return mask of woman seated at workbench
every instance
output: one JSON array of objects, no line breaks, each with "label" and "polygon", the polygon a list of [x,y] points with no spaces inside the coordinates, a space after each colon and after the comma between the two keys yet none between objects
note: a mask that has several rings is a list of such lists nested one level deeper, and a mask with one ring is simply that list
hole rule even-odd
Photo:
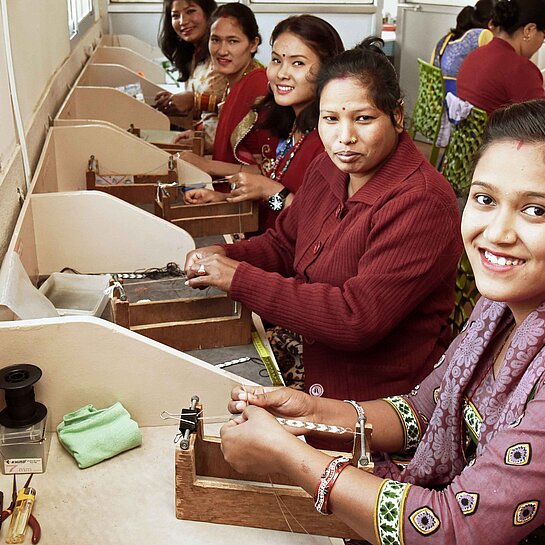
[{"label": "woman seated at workbench", "polygon": [[263,71],[264,87],[269,83],[269,90],[264,92],[265,98],[253,111],[250,104],[241,102],[239,94],[243,92],[243,82],[232,88],[221,111],[212,161],[185,151],[180,157],[214,176],[233,176],[229,179],[231,192],[214,191],[205,189],[190,190],[185,193],[185,201],[192,204],[226,200],[234,203],[253,199],[260,202],[259,232],[274,226],[279,211],[290,205],[294,194],[300,186],[307,168],[315,157],[324,150],[316,129],[318,117],[314,79],[322,63],[344,49],[341,39],[335,29],[323,19],[311,15],[292,16],[277,24],[271,35],[272,55],[266,74]]},{"label": "woman seated at workbench", "polygon": [[492,12],[491,24],[494,29],[494,38],[490,43],[471,52],[462,63],[457,80],[457,94],[459,98],[489,113],[502,106],[534,99],[545,98],[545,94],[543,77],[539,69],[530,59],[542,47],[545,36],[545,0],[499,0]]},{"label": "woman seated at workbench", "polygon": [[[373,544],[465,544],[510,545],[518,543],[544,543],[545,502],[545,435],[542,427],[545,415],[545,171],[542,164],[545,141],[545,100],[515,104],[492,114],[476,164],[469,199],[462,218],[462,236],[482,296],[463,331],[439,360],[431,374],[409,394],[359,404],[317,398],[286,388],[263,394],[251,387],[234,389],[229,407],[231,413],[243,413],[221,428],[222,450],[226,460],[238,471],[265,474],[281,471],[315,497],[317,510],[325,514],[333,513]],[[281,426],[272,415],[353,428],[357,418],[373,425],[371,447],[375,461],[374,475],[346,465],[344,459],[334,459],[296,439],[288,427]],[[403,470],[388,455],[378,456],[377,452],[415,454]]]},{"label": "woman seated at workbench", "polygon": [[340,54],[324,65],[316,81],[320,107],[319,132],[327,153],[319,156],[311,165],[291,206],[280,214],[275,227],[262,235],[236,244],[201,248],[188,254],[185,264],[189,285],[198,288],[211,285],[223,290],[277,327],[272,334],[274,348],[287,361],[286,347],[294,348],[293,371],[282,370],[289,381],[301,380],[304,358],[304,387],[310,393],[329,397],[367,399],[405,392],[426,376],[452,338],[447,320],[452,309],[456,266],[462,250],[459,232],[460,217],[454,193],[446,180],[429,164],[403,129],[403,105],[396,72],[379,46],[383,40],[371,37],[354,49]]},{"label": "woman seated at workbench", "polygon": [[159,42],[162,52],[178,71],[180,81],[185,82],[186,91],[175,94],[165,91],[156,96],[156,108],[169,116],[191,113],[200,119],[195,128],[204,132],[205,152],[210,153],[213,145],[217,123],[217,106],[225,92],[227,81],[224,76],[214,71],[208,48],[208,22],[211,15],[217,7],[215,0],[164,0]]},{"label": "woman seated at workbench", "polygon": [[[220,113],[214,141],[213,154],[217,154],[229,161],[235,161],[229,139],[238,124],[251,109],[253,105],[267,93],[267,77],[264,67],[254,57],[261,42],[258,25],[252,10],[244,4],[236,3],[228,3],[216,9],[210,19],[210,34],[208,46],[215,72],[223,76],[227,82],[227,87],[219,102]],[[181,154],[184,160],[191,162],[207,162],[203,158],[190,152]],[[186,137],[182,135],[177,141],[181,141]]]},{"label": "woman seated at workbench", "polygon": [[495,0],[478,0],[475,6],[465,6],[457,16],[455,27],[438,41],[432,53],[431,62],[434,66],[441,68],[444,80],[446,91],[456,94],[456,79],[462,63],[468,54],[475,49],[490,42],[494,34],[487,28],[491,18],[491,14]]}]

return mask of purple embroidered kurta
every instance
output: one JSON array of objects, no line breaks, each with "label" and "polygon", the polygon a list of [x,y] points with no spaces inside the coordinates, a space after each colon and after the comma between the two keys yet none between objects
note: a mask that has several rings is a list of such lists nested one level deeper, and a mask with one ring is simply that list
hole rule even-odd
[{"label": "purple embroidered kurta", "polygon": [[387,479],[379,492],[375,517],[378,543],[433,544],[516,544],[545,523],[545,405],[545,349],[545,303],[527,317],[515,333],[506,354],[505,362],[498,376],[494,379],[492,367],[502,340],[514,321],[506,305],[481,298],[470,319],[468,328],[456,339],[430,375],[407,396],[399,396],[386,399],[397,412],[404,426],[406,451],[417,448],[411,461],[403,471],[391,461],[377,463],[376,473]]}]

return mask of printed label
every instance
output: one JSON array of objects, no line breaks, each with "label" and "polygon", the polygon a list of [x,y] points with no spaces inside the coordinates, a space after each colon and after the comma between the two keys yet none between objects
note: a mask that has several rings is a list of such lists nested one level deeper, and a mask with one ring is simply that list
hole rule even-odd
[{"label": "printed label", "polygon": [[8,459],[4,460],[4,474],[16,474],[39,473],[43,473],[43,462],[42,458],[16,458],[12,459]]}]

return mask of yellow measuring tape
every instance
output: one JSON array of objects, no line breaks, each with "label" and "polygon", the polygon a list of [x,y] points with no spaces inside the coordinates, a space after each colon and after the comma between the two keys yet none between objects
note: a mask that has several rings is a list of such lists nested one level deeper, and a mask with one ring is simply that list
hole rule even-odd
[{"label": "yellow measuring tape", "polygon": [[284,383],[281,377],[260,336],[258,332],[254,331],[251,333],[252,337],[252,341],[255,348],[264,364],[269,376],[273,386],[283,386]]}]

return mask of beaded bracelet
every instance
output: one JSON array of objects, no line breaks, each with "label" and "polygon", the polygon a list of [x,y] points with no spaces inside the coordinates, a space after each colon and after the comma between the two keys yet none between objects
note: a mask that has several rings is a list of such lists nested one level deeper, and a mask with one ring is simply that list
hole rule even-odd
[{"label": "beaded bracelet", "polygon": [[324,471],[316,487],[314,498],[315,507],[318,512],[324,515],[328,515],[332,513],[328,510],[328,502],[331,491],[340,473],[350,464],[350,460],[344,456],[339,456],[330,461]]}]

